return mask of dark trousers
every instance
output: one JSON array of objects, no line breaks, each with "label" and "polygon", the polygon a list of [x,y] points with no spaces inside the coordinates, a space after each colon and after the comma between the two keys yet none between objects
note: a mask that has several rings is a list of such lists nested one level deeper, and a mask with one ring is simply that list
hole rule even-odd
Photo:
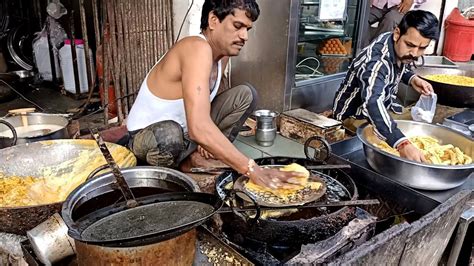
[{"label": "dark trousers", "polygon": [[[368,21],[365,25],[364,35],[362,41],[362,46],[365,47],[369,45],[373,40],[383,33],[387,32],[391,32],[396,27],[403,17],[405,15],[398,11],[398,7],[396,6],[389,8],[385,5],[383,9],[380,9],[374,6],[371,7],[370,10]],[[379,23],[377,27],[373,28],[369,26],[377,22]]]},{"label": "dark trousers", "polygon": [[[188,138],[187,134],[184,134],[182,127],[176,122],[169,120],[155,123],[150,125],[143,129],[133,132],[129,132],[131,138],[128,146],[138,159],[151,165],[175,168],[197,148],[196,144]],[[256,107],[257,95],[256,91],[250,84],[230,88],[217,95],[211,103],[211,118],[224,135],[232,142],[234,141],[246,120]]]}]

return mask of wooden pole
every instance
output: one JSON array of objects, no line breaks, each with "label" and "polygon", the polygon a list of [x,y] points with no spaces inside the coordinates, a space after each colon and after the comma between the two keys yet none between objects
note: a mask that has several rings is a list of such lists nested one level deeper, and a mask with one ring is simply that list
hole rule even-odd
[{"label": "wooden pole", "polygon": [[[104,81],[103,86],[104,100],[103,98],[104,114],[104,124],[108,126],[109,115],[108,117],[109,101],[109,73],[110,75],[108,57],[109,51],[110,33],[110,29],[108,29],[108,19],[106,9],[106,0],[102,0],[101,10],[103,21],[103,28],[102,32],[105,34],[102,35],[102,56]],[[107,36],[104,32],[109,31],[109,35]]]},{"label": "wooden pole", "polygon": [[110,65],[113,69],[113,74],[115,93],[115,100],[117,107],[117,111],[118,123],[121,124],[123,120],[123,108],[121,96],[120,91],[120,83],[119,79],[120,71],[120,67],[119,63],[117,59],[118,58],[117,49],[117,43],[116,39],[117,37],[117,33],[115,21],[115,16],[114,11],[113,0],[107,0],[107,8],[108,16],[110,24],[111,49],[109,49],[113,52],[109,55]]}]

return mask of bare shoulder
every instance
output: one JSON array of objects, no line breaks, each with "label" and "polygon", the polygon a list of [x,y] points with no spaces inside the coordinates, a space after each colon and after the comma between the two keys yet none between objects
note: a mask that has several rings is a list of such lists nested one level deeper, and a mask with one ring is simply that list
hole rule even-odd
[{"label": "bare shoulder", "polygon": [[174,48],[176,53],[181,57],[185,59],[198,58],[201,60],[208,58],[212,59],[212,50],[208,42],[202,38],[197,36],[189,36],[184,38],[177,42]]}]

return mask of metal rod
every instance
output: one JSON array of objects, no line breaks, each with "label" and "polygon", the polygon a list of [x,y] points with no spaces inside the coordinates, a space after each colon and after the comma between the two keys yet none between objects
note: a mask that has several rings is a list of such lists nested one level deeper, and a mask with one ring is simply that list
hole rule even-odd
[{"label": "metal rod", "polygon": [[101,151],[107,163],[111,169],[114,176],[124,197],[127,202],[127,207],[132,208],[138,206],[138,204],[132,192],[118,166],[113,158],[104,141],[96,128],[92,129],[91,127],[90,131],[92,136],[95,140]]},{"label": "metal rod", "polygon": [[[196,167],[189,170],[194,173],[212,173],[226,171],[232,171],[233,169],[229,167],[214,167],[202,168]],[[343,164],[345,165],[320,165],[306,166],[304,167],[308,170],[317,170],[336,169],[347,169],[352,167],[349,165]],[[261,166],[264,167],[264,166],[265,165]]]},{"label": "metal rod", "polygon": [[[312,203],[304,205],[296,206],[289,206],[273,207],[259,206],[260,210],[277,210],[300,209],[314,208],[327,207],[342,207],[349,206],[372,205],[376,205],[380,204],[379,200],[375,199],[368,200],[364,200],[342,201],[332,202]],[[248,207],[238,208],[234,208],[233,210],[239,212],[256,211],[256,206],[250,206]],[[233,212],[232,208],[228,207],[223,207],[216,212],[219,213],[226,213]]]}]

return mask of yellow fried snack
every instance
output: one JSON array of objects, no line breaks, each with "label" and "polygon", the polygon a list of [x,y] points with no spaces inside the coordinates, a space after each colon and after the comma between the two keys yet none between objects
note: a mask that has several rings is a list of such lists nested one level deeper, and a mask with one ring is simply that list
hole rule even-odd
[{"label": "yellow fried snack", "polygon": [[269,201],[281,203],[287,203],[296,200],[300,197],[303,197],[300,192],[303,191],[317,190],[321,188],[322,184],[319,182],[313,181],[309,181],[310,172],[305,168],[298,164],[294,163],[279,169],[282,171],[291,171],[298,172],[302,173],[301,177],[296,179],[298,184],[286,184],[283,188],[273,189],[267,187],[263,187],[256,184],[249,180],[245,185],[246,189],[259,197],[263,197]]},{"label": "yellow fried snack", "polygon": [[302,186],[306,186],[310,173],[306,168],[296,163],[292,163],[292,164],[287,165],[279,169],[280,171],[295,172],[301,173],[301,176],[299,176],[295,178],[292,179],[295,180],[291,183]]},{"label": "yellow fried snack", "polygon": [[[428,162],[432,164],[445,165],[466,165],[472,163],[472,158],[462,152],[459,148],[454,146],[450,144],[444,145],[440,145],[438,140],[434,138],[427,136],[417,136],[409,138],[410,142],[414,144],[417,148],[421,150]],[[384,141],[381,141],[378,143],[373,144],[380,149],[393,155],[400,156],[399,152],[395,149],[391,147]]]},{"label": "yellow fried snack", "polygon": [[465,86],[474,87],[474,78],[469,77],[465,76],[455,75],[441,74],[438,74],[434,75],[429,75],[425,76],[425,78],[433,81],[454,85],[458,85]]}]

